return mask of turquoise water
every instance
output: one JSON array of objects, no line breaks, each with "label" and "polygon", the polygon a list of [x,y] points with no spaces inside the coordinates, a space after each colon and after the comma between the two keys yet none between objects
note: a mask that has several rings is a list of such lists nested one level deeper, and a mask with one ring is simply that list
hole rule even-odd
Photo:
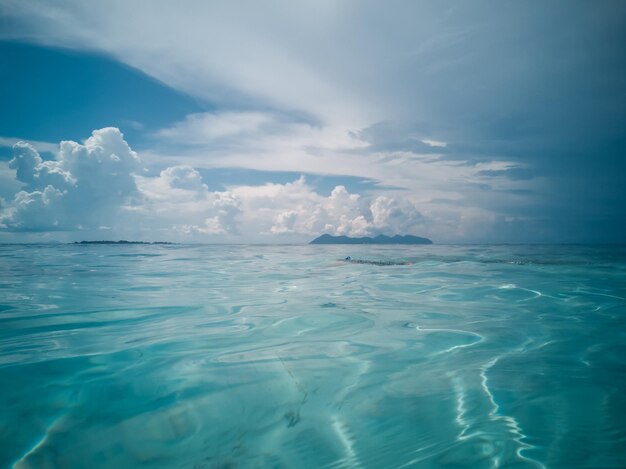
[{"label": "turquoise water", "polygon": [[[0,245],[0,467],[33,468],[88,468],[361,467],[366,468],[433,467],[624,467],[626,456],[626,247],[564,246],[312,246]],[[381,266],[338,261],[348,255],[356,259],[409,262],[413,264]]]}]

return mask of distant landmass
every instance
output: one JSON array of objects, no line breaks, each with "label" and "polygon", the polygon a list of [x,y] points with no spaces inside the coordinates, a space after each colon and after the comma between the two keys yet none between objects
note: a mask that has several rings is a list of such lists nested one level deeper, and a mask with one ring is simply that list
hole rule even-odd
[{"label": "distant landmass", "polygon": [[106,240],[86,241],[84,240],[79,242],[75,242],[72,244],[130,244],[153,245],[168,245],[174,243],[168,242],[155,242],[133,241],[122,240],[114,241],[110,240]]},{"label": "distant landmass", "polygon": [[432,244],[431,239],[410,235],[396,235],[392,237],[381,235],[374,237],[361,237],[333,236],[328,234],[324,234],[313,240],[308,244]]}]

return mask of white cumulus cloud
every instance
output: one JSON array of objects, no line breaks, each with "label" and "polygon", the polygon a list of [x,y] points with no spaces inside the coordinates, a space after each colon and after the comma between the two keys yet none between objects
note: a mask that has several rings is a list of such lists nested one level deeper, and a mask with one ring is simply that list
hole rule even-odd
[{"label": "white cumulus cloud", "polygon": [[73,230],[99,226],[113,222],[117,212],[124,203],[137,194],[133,172],[139,169],[140,159],[130,148],[117,128],[104,128],[96,131],[82,144],[71,141],[63,141],[54,160],[44,161],[32,145],[20,141],[13,146],[14,156],[8,166],[16,171],[16,179],[24,185],[0,216],[0,221],[7,229],[16,231],[61,230]]},{"label": "white cumulus cloud", "polygon": [[[356,194],[340,184],[324,195],[308,183],[304,176],[285,184],[235,185],[216,191],[206,184],[197,168],[188,164],[169,165],[155,174],[145,171],[145,163],[130,147],[118,128],[105,128],[94,131],[83,143],[62,141],[53,160],[45,160],[31,144],[19,142],[14,145],[14,157],[7,165],[20,188],[3,202],[0,208],[0,230],[7,232],[83,232],[80,238],[90,236],[162,239],[182,241],[255,241],[306,240],[323,233],[354,236],[385,234],[415,234],[438,238],[442,232],[450,238],[489,231],[489,226],[497,221],[494,214],[488,211],[479,212],[481,223],[475,226],[471,221],[478,216],[475,208],[454,209],[444,201],[415,199],[415,192],[378,189]],[[419,169],[427,163],[417,155],[405,153],[352,155],[367,162],[384,160],[379,169],[390,165],[400,167],[406,178],[415,177],[419,180]],[[461,181],[468,166],[449,166],[448,175],[456,173]],[[473,166],[472,172],[508,166],[493,163]]]},{"label": "white cumulus cloud", "polygon": [[[309,236],[324,233],[336,235],[363,236],[384,233],[391,233],[395,227],[385,223],[394,221],[393,217],[405,219],[403,227],[411,232],[417,228],[423,218],[411,202],[383,196],[367,197],[348,192],[344,186],[338,184],[327,197],[320,194],[307,184],[305,178],[302,177],[292,183],[282,184],[267,184],[260,186],[241,186],[230,189],[241,202],[245,217],[242,223],[258,227],[261,233],[305,235]],[[379,215],[381,203],[396,208],[392,215]],[[396,228],[401,226],[396,222]]]}]

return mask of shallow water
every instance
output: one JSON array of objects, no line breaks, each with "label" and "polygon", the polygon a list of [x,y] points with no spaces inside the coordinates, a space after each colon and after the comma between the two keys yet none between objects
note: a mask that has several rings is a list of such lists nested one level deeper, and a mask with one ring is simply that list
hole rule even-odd
[{"label": "shallow water", "polygon": [[[624,467],[626,456],[626,248],[622,246],[360,246],[0,245],[0,467],[34,468],[75,467],[338,467]],[[408,265],[374,265],[341,262],[345,258],[412,263]]]}]

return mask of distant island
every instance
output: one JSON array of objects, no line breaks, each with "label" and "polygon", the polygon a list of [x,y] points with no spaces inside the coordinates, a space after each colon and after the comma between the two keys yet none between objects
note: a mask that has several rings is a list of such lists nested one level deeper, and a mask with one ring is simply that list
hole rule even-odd
[{"label": "distant island", "polygon": [[84,240],[79,242],[74,242],[73,244],[128,244],[153,245],[168,245],[174,243],[168,242],[156,242],[134,241],[121,240],[115,241],[110,240],[106,240],[86,241]]},{"label": "distant island", "polygon": [[361,237],[333,236],[328,234],[324,234],[313,240],[308,244],[432,244],[431,239],[410,235],[404,235],[406,236],[397,235],[390,237],[385,235],[381,235],[374,237]]}]

